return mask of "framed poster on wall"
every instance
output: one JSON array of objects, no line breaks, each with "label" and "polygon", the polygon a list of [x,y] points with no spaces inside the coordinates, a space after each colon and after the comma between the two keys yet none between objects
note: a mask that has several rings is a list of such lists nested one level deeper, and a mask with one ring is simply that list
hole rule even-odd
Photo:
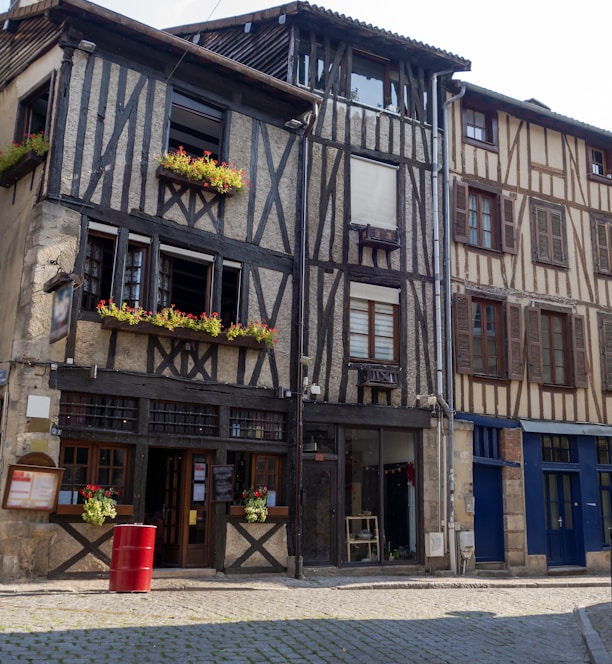
[{"label": "framed poster on wall", "polygon": [[52,512],[56,510],[64,469],[40,466],[20,465],[9,465],[8,473],[2,505],[3,509],[17,509],[36,510]]}]

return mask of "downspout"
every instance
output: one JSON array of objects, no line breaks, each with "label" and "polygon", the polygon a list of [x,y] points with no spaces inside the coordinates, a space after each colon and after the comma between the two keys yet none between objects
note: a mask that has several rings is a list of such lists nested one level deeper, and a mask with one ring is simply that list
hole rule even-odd
[{"label": "downspout", "polygon": [[462,81],[459,93],[443,102],[443,163],[444,173],[443,177],[444,191],[444,269],[445,313],[446,326],[445,330],[448,419],[448,457],[449,471],[448,475],[449,491],[449,540],[453,541],[450,549],[451,561],[451,570],[457,574],[457,560],[455,540],[455,524],[454,491],[455,487],[454,468],[454,384],[451,314],[451,253],[450,194],[448,120],[448,109],[450,105],[464,96],[467,86]]},{"label": "downspout", "polygon": [[302,186],[300,206],[300,252],[298,264],[298,285],[297,346],[298,350],[297,365],[297,383],[295,391],[295,396],[297,400],[296,415],[295,499],[295,530],[294,535],[295,579],[303,579],[302,516],[303,472],[303,383],[304,367],[302,363],[302,358],[304,354],[304,304],[306,273],[307,207],[308,193],[308,168],[309,160],[308,155],[309,145],[308,138],[312,131],[318,116],[318,102],[313,102],[312,112],[302,136]]}]

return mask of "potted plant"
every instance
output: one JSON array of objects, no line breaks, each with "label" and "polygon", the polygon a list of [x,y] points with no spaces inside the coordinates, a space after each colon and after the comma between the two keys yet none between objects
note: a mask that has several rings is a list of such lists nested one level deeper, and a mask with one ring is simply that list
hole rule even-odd
[{"label": "potted plant", "polygon": [[268,514],[267,503],[267,487],[254,487],[252,486],[243,492],[242,497],[245,502],[244,510],[246,521],[250,523],[258,522],[263,523],[266,519]]},{"label": "potted plant", "polygon": [[185,179],[190,183],[200,185],[206,190],[220,194],[229,195],[242,191],[249,186],[244,169],[237,168],[230,163],[220,162],[213,158],[211,151],[205,151],[202,157],[193,157],[187,154],[182,145],[177,150],[164,153],[158,161],[159,165],[157,176],[163,178],[172,179],[173,174]]},{"label": "potted plant", "polygon": [[112,488],[105,488],[96,485],[88,484],[85,488],[81,489],[80,493],[84,500],[83,507],[82,519],[87,523],[100,526],[104,524],[106,518],[114,519],[117,515],[116,507],[117,502],[114,497],[119,495],[119,492]]}]

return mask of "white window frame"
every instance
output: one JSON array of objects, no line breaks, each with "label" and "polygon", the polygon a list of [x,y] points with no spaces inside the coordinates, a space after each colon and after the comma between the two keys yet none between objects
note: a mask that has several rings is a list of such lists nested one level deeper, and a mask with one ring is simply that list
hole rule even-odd
[{"label": "white window frame", "polygon": [[351,155],[350,166],[351,212],[351,222],[360,225],[370,225],[374,227],[397,230],[397,182],[398,166],[376,161],[356,155]]}]

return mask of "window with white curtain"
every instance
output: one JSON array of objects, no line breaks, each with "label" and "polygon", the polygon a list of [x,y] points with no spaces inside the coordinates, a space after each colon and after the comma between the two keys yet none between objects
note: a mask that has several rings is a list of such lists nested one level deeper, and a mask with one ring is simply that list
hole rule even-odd
[{"label": "window with white curtain", "polygon": [[399,297],[399,290],[375,285],[353,282],[350,287],[350,354],[352,359],[367,360],[374,360],[378,362],[396,362],[398,358],[397,328]]},{"label": "window with white curtain", "polygon": [[350,185],[351,191],[351,222],[360,225],[369,225],[380,228],[397,229],[397,166],[353,155],[351,159]]}]

